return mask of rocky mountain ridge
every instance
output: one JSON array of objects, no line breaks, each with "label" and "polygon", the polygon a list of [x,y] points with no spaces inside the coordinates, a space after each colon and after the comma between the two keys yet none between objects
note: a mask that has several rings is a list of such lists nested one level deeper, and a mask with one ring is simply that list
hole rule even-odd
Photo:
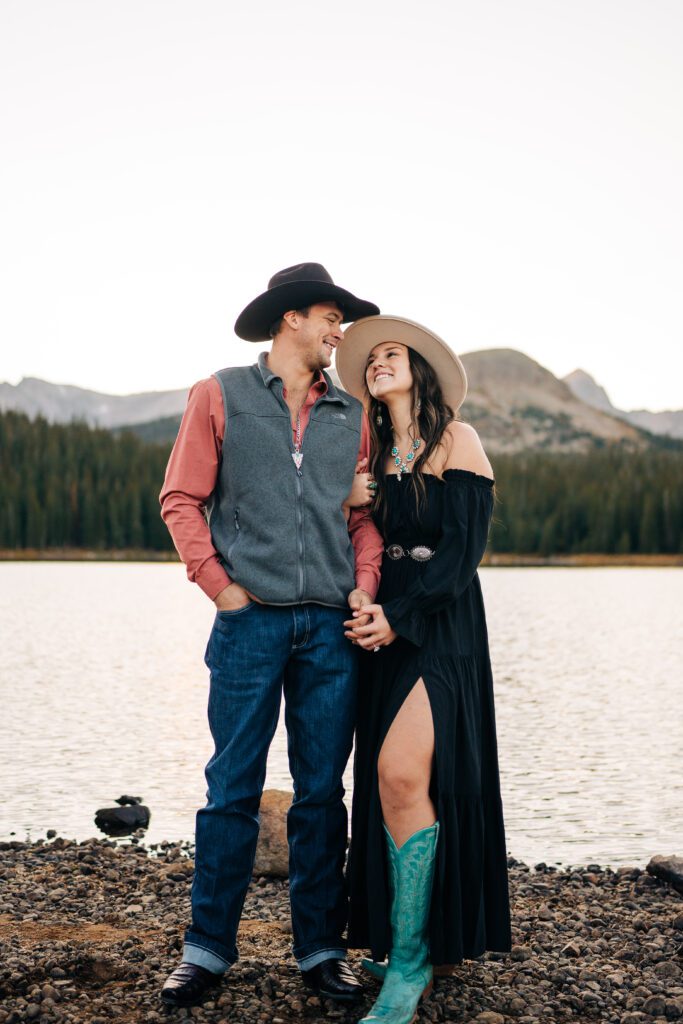
[{"label": "rocky mountain ridge", "polygon": [[[560,380],[548,370],[520,351],[502,348],[471,352],[462,356],[469,380],[469,391],[461,415],[475,426],[491,453],[533,450],[582,452],[614,443],[632,450],[643,450],[657,441],[647,428],[626,420],[611,404],[605,392],[593,381],[593,391],[576,394],[576,374],[570,376],[572,380]],[[174,438],[187,396],[185,389],[116,396],[65,385],[53,384],[33,378],[26,378],[15,386],[0,382],[0,410],[14,409],[33,417],[41,415],[53,422],[84,421],[91,425],[113,429],[132,428],[147,440],[169,441]]]},{"label": "rocky mountain ridge", "polygon": [[590,374],[583,370],[577,369],[563,378],[576,397],[588,404],[609,414],[625,420],[638,427],[655,434],[665,435],[683,440],[683,410],[668,410],[657,412],[641,409],[628,411],[619,409],[613,405],[605,388],[598,384]]},{"label": "rocky mountain ridge", "polygon": [[83,421],[89,425],[111,428],[148,422],[182,413],[189,389],[140,393],[122,396],[102,393],[70,385],[52,383],[27,376],[16,385],[0,382],[0,411],[12,410],[22,412],[32,418],[42,416],[53,423],[64,423],[76,420]]},{"label": "rocky mountain ridge", "polygon": [[583,452],[609,444],[616,444],[635,450],[646,448],[653,442],[649,434],[614,416],[597,409],[576,397],[568,385],[525,354],[513,349],[492,349],[473,352],[462,356],[469,383],[467,398],[462,408],[462,418],[473,425],[479,433],[486,448],[493,453],[532,450]]}]

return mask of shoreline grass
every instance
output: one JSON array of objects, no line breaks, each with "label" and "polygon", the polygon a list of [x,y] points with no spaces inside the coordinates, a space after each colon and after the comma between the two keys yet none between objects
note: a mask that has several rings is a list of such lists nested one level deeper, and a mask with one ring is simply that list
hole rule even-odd
[{"label": "shoreline grass", "polygon": [[[683,567],[683,554],[605,554],[597,553],[544,555],[487,552],[480,564],[484,567],[643,567]],[[0,562],[33,562],[40,561],[63,562],[137,562],[158,563],[180,562],[176,551],[156,551],[141,549],[104,550],[96,549],[63,548],[51,549],[0,549]]]}]

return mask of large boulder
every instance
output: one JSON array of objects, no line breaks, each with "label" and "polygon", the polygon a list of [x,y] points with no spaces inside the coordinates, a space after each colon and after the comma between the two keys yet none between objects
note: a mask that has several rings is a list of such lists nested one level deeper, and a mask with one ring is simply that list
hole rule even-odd
[{"label": "large boulder", "polygon": [[683,893],[683,858],[675,855],[667,856],[657,855],[652,857],[647,866],[647,872],[671,884],[678,892]]},{"label": "large boulder", "polygon": [[274,876],[284,878],[288,877],[288,859],[289,855],[287,837],[286,815],[292,801],[292,792],[273,790],[264,790],[260,806],[260,830],[254,866],[254,875]]}]

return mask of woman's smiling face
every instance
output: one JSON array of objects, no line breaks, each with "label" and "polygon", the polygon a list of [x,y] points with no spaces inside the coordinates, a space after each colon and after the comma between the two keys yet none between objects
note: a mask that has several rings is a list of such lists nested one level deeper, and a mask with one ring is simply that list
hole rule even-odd
[{"label": "woman's smiling face", "polygon": [[378,401],[384,401],[388,395],[393,395],[401,393],[410,393],[413,383],[413,378],[410,366],[408,349],[405,345],[395,342],[384,342],[375,346],[369,354],[366,366],[366,382],[370,395]]}]

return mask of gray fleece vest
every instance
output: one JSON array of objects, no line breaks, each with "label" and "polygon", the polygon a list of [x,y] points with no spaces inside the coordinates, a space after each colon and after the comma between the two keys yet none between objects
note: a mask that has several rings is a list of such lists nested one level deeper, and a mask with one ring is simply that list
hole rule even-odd
[{"label": "gray fleece vest", "polygon": [[326,374],[328,390],[313,406],[302,444],[303,459],[299,473],[294,462],[290,412],[283,397],[283,381],[270,372],[263,352],[257,365],[224,369],[215,374],[222,390],[226,421],[221,461],[216,487],[207,507],[212,540],[230,577],[267,604],[284,605],[312,602],[335,607],[347,607],[348,594],[354,587],[354,555],[342,506],[351,488],[360,443],[362,407],[356,399],[336,388]]}]

